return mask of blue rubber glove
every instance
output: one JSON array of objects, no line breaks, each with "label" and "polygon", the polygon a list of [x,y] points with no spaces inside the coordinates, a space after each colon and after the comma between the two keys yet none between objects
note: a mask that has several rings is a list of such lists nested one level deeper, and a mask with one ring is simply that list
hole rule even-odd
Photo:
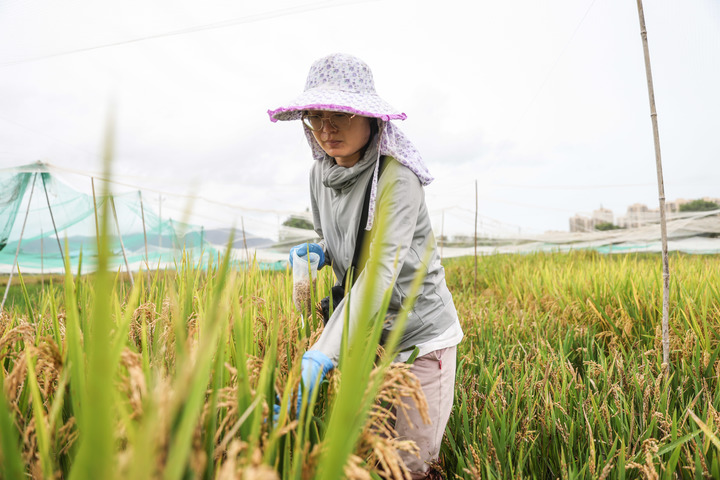
[{"label": "blue rubber glove", "polygon": [[305,353],[302,358],[302,370],[301,374],[302,380],[298,391],[297,414],[299,415],[301,411],[302,401],[302,395],[305,387],[308,391],[311,396],[316,387],[321,383],[327,373],[333,369],[334,365],[330,358],[320,351],[314,350],[310,350]]},{"label": "blue rubber glove", "polygon": [[294,252],[300,257],[304,256],[308,254],[308,252],[315,253],[319,256],[318,270],[324,266],[325,262],[325,258],[323,249],[319,244],[313,243],[304,243],[295,246],[291,248],[289,256],[289,260],[291,267],[293,263],[293,254]]},{"label": "blue rubber glove", "polygon": [[281,401],[280,397],[276,394],[276,397],[275,402],[273,406],[273,427],[277,427],[278,424],[281,411]]}]

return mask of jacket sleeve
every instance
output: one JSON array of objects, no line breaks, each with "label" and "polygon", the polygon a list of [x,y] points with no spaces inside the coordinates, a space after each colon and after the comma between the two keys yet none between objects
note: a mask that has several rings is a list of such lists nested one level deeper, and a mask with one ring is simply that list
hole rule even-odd
[{"label": "jacket sleeve", "polygon": [[335,311],[318,340],[310,349],[322,351],[337,365],[346,313],[349,307],[350,337],[361,321],[371,320],[359,318],[363,303],[369,303],[371,318],[375,317],[381,306],[384,292],[393,287],[411,246],[417,222],[419,210],[424,201],[424,193],[417,177],[409,169],[392,160],[388,165],[378,184],[378,196],[374,224],[384,223],[384,236],[374,235],[370,248],[371,256],[374,252],[379,255],[377,276],[374,280],[368,278],[365,270],[361,273],[350,292],[350,303],[346,296]]}]

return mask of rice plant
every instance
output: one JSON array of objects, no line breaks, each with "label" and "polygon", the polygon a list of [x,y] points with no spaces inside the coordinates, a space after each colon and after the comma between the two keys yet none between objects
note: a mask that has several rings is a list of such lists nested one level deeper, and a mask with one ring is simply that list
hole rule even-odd
[{"label": "rice plant", "polygon": [[[108,273],[49,281],[32,297],[21,273],[11,307],[0,316],[0,449],[2,478],[247,478],[404,478],[405,473],[395,452],[415,446],[392,438],[393,408],[403,396],[414,396],[420,406],[424,400],[407,365],[392,364],[374,342],[348,342],[342,365],[318,388],[305,412],[294,412],[301,355],[322,331],[322,320],[311,314],[303,327],[292,301],[292,274],[234,267],[227,256],[207,269],[187,255],[173,270],[136,274],[133,288],[122,275]],[[466,335],[459,347],[455,406],[446,433],[439,464],[445,478],[720,478],[719,421],[720,262],[715,257],[674,255],[671,312],[672,355],[668,379],[663,378],[659,325],[661,282],[657,255],[604,256],[589,252],[480,257],[477,296],[473,295],[473,259],[446,261],[446,271]],[[318,280],[314,299],[328,295],[333,277],[324,269]],[[374,338],[378,333],[369,322],[368,330],[355,338]]]},{"label": "rice plant", "polygon": [[511,257],[493,256],[480,259],[479,296],[472,299],[471,262],[460,260],[448,266],[451,289],[461,299],[459,306],[466,336],[461,347],[456,394],[456,407],[447,430],[443,456],[446,468],[462,478],[720,478],[720,450],[717,446],[720,402],[719,389],[720,296],[718,290],[720,267],[717,257],[674,255],[671,306],[671,359],[668,379],[663,377],[660,321],[662,289],[658,255],[602,256],[592,251],[566,254],[539,254]]},{"label": "rice plant", "polygon": [[[364,321],[345,345],[340,366],[298,411],[294,408],[300,386],[300,357],[323,331],[319,317],[312,311],[303,322],[292,304],[292,284],[289,273],[263,272],[254,263],[249,270],[232,269],[229,244],[225,256],[212,266],[185,254],[174,270],[158,271],[151,276],[139,271],[128,285],[123,275],[108,272],[108,213],[105,201],[98,243],[98,271],[90,277],[73,276],[68,262],[61,289],[50,284],[32,301],[21,272],[18,276],[23,299],[0,316],[0,350],[2,397],[0,403],[1,477],[14,478],[27,474],[34,478],[106,479],[111,478],[371,478],[370,474],[410,478],[396,452],[415,448],[412,443],[396,441],[390,416],[405,395],[422,405],[425,400],[407,366],[391,364],[399,336],[391,336],[382,350],[378,345],[383,321]],[[310,295],[314,300],[329,293],[333,277],[329,271]],[[372,278],[377,265],[370,261],[365,269]],[[377,235],[382,235],[384,219],[379,218]],[[378,317],[383,319],[389,294]]]}]

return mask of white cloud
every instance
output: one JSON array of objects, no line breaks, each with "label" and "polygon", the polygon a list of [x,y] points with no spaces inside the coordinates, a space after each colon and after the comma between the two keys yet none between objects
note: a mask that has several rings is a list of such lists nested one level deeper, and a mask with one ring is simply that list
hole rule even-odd
[{"label": "white cloud", "polygon": [[[462,209],[474,208],[474,179],[482,186],[482,214],[522,228],[566,228],[571,211],[610,206],[619,214],[631,202],[656,202],[654,156],[640,34],[634,1],[495,2],[394,0],[329,4],[282,1],[243,3],[226,1],[94,2],[75,0],[61,3],[19,2],[0,5],[0,165],[14,165],[42,158],[60,166],[96,171],[109,98],[117,102],[117,173],[166,191],[193,191],[254,209],[303,210],[307,204],[307,173],[312,160],[298,125],[269,122],[265,112],[300,93],[311,61],[337,50],[358,55],[372,66],[379,94],[410,116],[401,126],[422,152],[438,181],[426,190],[431,211],[446,210],[446,227],[469,228]],[[668,196],[719,196],[713,186],[720,184],[715,113],[720,105],[720,30],[720,5],[710,0],[682,4],[665,0],[645,3]],[[189,33],[126,43],[122,42],[183,29]],[[119,45],[60,56],[51,55],[110,43]],[[543,188],[544,186],[621,185],[616,188]],[[191,27],[213,24],[217,27],[190,32]],[[30,63],[15,62],[39,56],[49,57]]]}]

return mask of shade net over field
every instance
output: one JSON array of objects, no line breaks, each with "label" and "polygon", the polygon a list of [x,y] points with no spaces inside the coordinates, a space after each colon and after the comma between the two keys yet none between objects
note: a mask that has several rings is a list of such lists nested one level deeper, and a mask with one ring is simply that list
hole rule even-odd
[{"label": "shade net over field", "polygon": [[[656,221],[637,227],[603,231],[575,232],[549,232],[542,234],[511,234],[495,231],[485,231],[478,239],[477,254],[525,253],[543,251],[595,250],[601,253],[617,253],[662,252],[660,224]],[[720,254],[720,210],[672,213],[667,215],[668,250],[692,254]],[[474,245],[470,247],[471,239],[465,237],[464,242],[450,241],[440,246],[443,257],[473,255],[475,250]]]},{"label": "shade net over field", "polygon": [[65,250],[73,272],[77,272],[82,254],[82,272],[94,271],[96,265],[97,237],[96,210],[99,217],[106,209],[113,265],[124,268],[123,246],[127,260],[133,270],[170,266],[182,258],[183,253],[195,262],[205,262],[218,257],[218,249],[206,240],[203,227],[180,222],[170,218],[162,218],[152,209],[142,204],[142,195],[139,191],[109,196],[92,195],[76,191],[61,181],[41,163],[0,173],[0,271],[8,272],[18,254],[17,263],[22,271],[30,273],[49,272],[62,272]]},{"label": "shade net over field", "polygon": [[[96,181],[96,200],[90,188],[92,176],[83,172],[74,172],[38,162],[30,165],[0,170],[0,274],[10,272],[15,262],[23,273],[60,273],[64,271],[64,259],[61,250],[66,248],[73,273],[94,271],[96,264],[97,236],[96,212],[101,213],[107,204],[109,231],[115,269],[125,268],[123,249],[131,270],[172,268],[185,257],[204,266],[216,262],[232,238],[231,252],[239,267],[252,262],[263,268],[286,269],[288,248],[301,242],[314,241],[317,237],[313,229],[292,227],[296,223],[280,222],[280,218],[292,217],[307,227],[312,221],[309,212],[251,211],[211,200],[183,195],[195,202],[194,207],[208,206],[209,216],[192,216],[170,211],[155,202],[156,195],[139,187],[111,182],[111,186],[124,185],[123,192],[113,194],[116,216],[111,207],[110,198],[99,195],[103,182]],[[476,248],[474,235],[444,237],[441,222],[433,218],[440,255],[445,258],[465,255],[591,249],[604,253],[659,252],[661,248],[659,224],[650,222],[642,227],[605,231],[526,234],[481,215]],[[667,224],[669,250],[700,254],[720,254],[720,210],[701,212],[670,213]],[[455,211],[444,209],[441,214],[456,215],[469,233],[474,230],[473,212],[464,207]],[[85,192],[73,187],[65,181],[68,173],[80,175]]]}]

